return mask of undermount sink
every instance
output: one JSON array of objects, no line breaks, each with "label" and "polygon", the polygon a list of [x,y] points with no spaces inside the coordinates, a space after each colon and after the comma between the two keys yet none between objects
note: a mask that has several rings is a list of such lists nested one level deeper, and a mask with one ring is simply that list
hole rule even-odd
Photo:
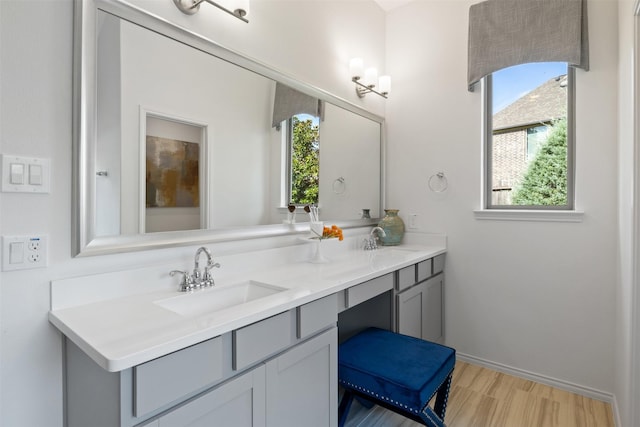
[{"label": "undermount sink", "polygon": [[388,247],[383,247],[380,253],[384,253],[389,254],[393,256],[397,255],[400,256],[405,256],[408,254],[414,253],[420,249],[416,249],[407,247],[387,246]]},{"label": "undermount sink", "polygon": [[155,304],[161,307],[181,315],[190,317],[214,312],[236,306],[282,292],[288,289],[256,281],[250,280],[239,283],[211,288],[156,301]]}]

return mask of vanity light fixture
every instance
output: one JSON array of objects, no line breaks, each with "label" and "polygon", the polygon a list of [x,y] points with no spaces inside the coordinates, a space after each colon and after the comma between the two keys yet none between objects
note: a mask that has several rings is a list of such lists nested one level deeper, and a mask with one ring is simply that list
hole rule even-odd
[{"label": "vanity light fixture", "polygon": [[[363,98],[368,93],[374,93],[384,98],[387,98],[390,91],[390,75],[381,76],[378,80],[377,69],[372,67],[370,68],[364,69],[363,60],[360,58],[353,58],[350,62],[350,72],[352,80],[356,85],[356,92],[359,98]],[[378,90],[376,90],[376,83],[378,86]]]},{"label": "vanity light fixture", "polygon": [[229,8],[228,8],[212,0],[173,0],[177,8],[185,14],[192,15],[198,12],[201,4],[206,2],[247,23],[249,22],[247,18],[249,11],[249,0],[233,0],[226,2],[231,4]]}]

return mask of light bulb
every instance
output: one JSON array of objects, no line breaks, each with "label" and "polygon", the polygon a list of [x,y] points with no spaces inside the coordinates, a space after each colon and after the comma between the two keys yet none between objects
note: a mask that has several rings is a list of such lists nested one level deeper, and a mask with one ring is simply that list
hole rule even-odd
[{"label": "light bulb", "polygon": [[359,79],[363,77],[363,73],[364,69],[363,62],[362,58],[354,58],[350,60],[350,72],[352,79]]},{"label": "light bulb", "polygon": [[376,86],[377,81],[377,69],[373,67],[370,67],[365,70],[364,84],[371,88]]},{"label": "light bulb", "polygon": [[386,94],[390,93],[390,87],[391,85],[390,80],[390,76],[386,75],[385,76],[381,76],[379,80],[379,92]]}]

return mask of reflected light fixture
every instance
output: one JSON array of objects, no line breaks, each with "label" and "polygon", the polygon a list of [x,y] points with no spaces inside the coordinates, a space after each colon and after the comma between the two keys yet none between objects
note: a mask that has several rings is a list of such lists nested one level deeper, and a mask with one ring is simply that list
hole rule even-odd
[{"label": "reflected light fixture", "polygon": [[247,23],[249,22],[247,18],[249,11],[249,0],[234,0],[227,2],[231,4],[229,8],[226,7],[212,0],[173,0],[177,8],[185,14],[192,15],[198,12],[201,4],[203,3],[207,3],[214,6],[235,17]]},{"label": "reflected light fixture", "polygon": [[[359,98],[363,98],[368,93],[374,93],[384,98],[387,98],[390,91],[390,76],[387,75],[378,77],[377,69],[372,67],[365,69],[362,58],[353,58],[350,62],[350,72],[352,81],[356,84],[356,92]],[[378,90],[375,89],[377,84]]]}]

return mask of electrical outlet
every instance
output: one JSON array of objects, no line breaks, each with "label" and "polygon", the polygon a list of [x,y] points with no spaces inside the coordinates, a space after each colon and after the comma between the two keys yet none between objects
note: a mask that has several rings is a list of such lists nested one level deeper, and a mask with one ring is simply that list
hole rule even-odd
[{"label": "electrical outlet", "polygon": [[419,227],[418,218],[418,214],[409,214],[408,219],[408,228],[411,229],[418,229]]},{"label": "electrical outlet", "polygon": [[40,239],[36,238],[32,239],[30,239],[27,246],[30,251],[39,251],[41,246],[41,242]]},{"label": "electrical outlet", "polygon": [[3,254],[2,271],[8,271],[37,268],[42,268],[47,266],[47,243],[48,239],[46,235],[32,235],[28,236],[3,236],[2,241]]}]

